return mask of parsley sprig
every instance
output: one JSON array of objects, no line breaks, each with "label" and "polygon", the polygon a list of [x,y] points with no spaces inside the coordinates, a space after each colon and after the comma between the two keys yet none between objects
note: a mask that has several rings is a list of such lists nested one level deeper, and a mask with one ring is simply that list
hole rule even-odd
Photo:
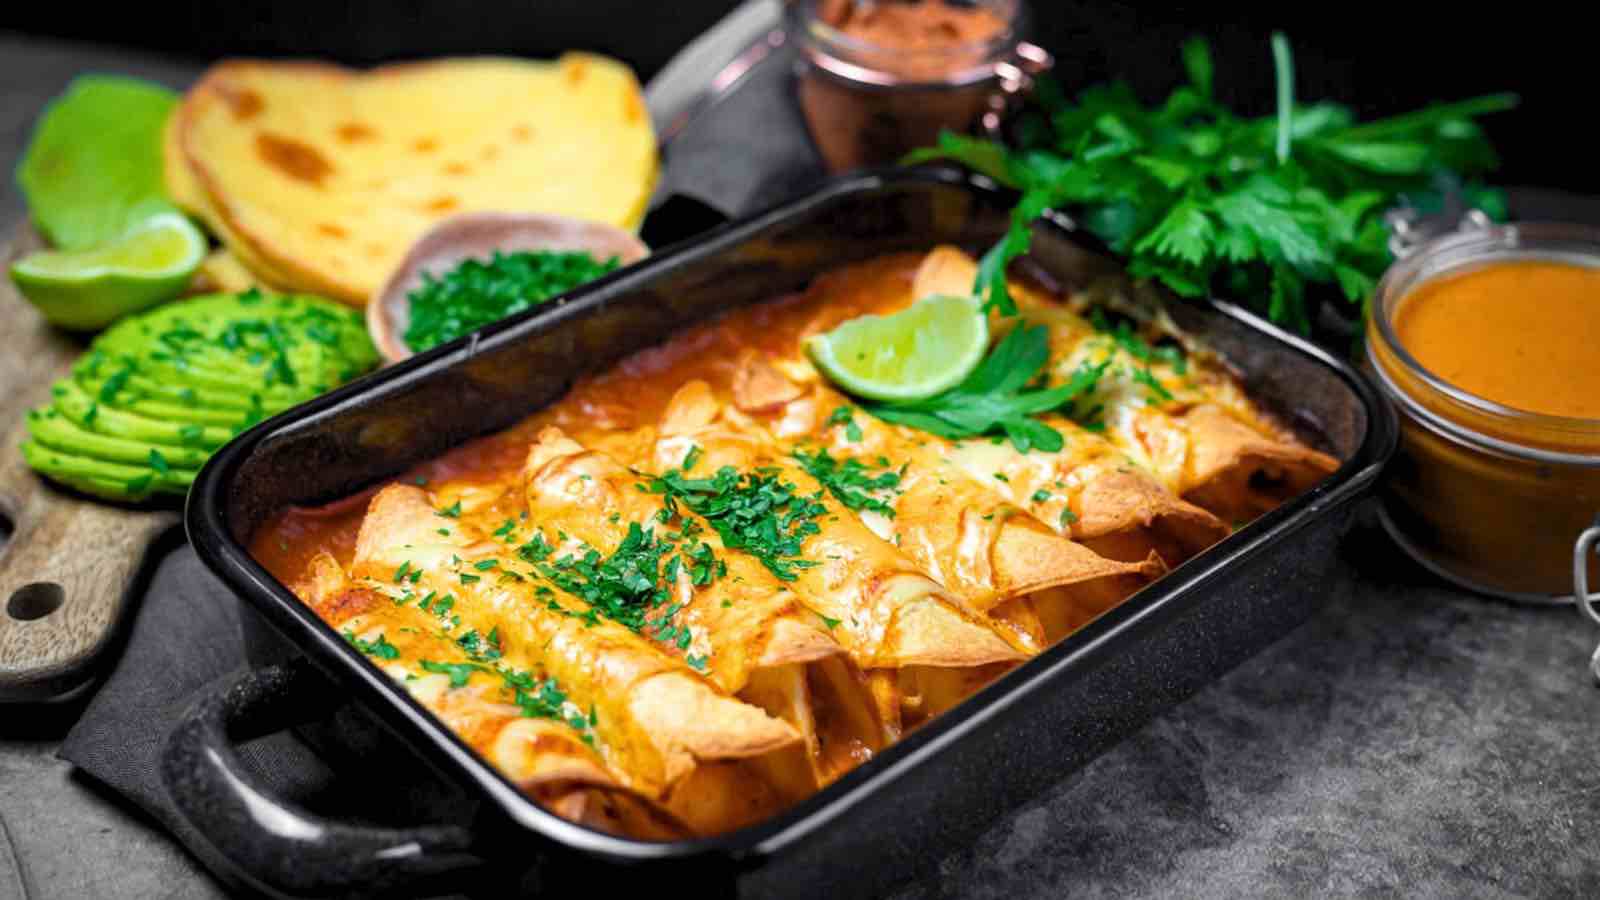
[{"label": "parsley sprig", "polygon": [[[1292,61],[1283,35],[1273,35],[1278,110],[1274,116],[1244,119],[1215,98],[1213,64],[1207,44],[1193,39],[1182,48],[1189,81],[1157,106],[1144,106],[1126,84],[1091,87],[1070,103],[1054,84],[1043,79],[1035,95],[1040,106],[1020,123],[1015,147],[946,132],[935,147],[913,153],[908,162],[952,158],[1023,192],[1004,237],[983,257],[974,290],[986,298],[985,308],[1012,315],[1016,307],[1005,286],[1005,266],[1029,248],[1032,223],[1048,208],[1071,210],[1080,223],[1129,260],[1130,274],[1159,281],[1180,295],[1194,297],[1217,291],[1255,304],[1281,324],[1307,329],[1306,291],[1315,285],[1335,285],[1354,303],[1365,299],[1390,259],[1383,213],[1404,195],[1425,206],[1430,195],[1495,167],[1496,158],[1475,118],[1516,106],[1514,94],[1490,95],[1358,125],[1349,108],[1326,102],[1306,105],[1294,103]],[[1503,213],[1503,196],[1469,187],[1469,200],[1497,217]]]},{"label": "parsley sprig", "polygon": [[1049,388],[1040,384],[1041,371],[1049,359],[1046,327],[1022,325],[1011,330],[964,381],[951,390],[923,400],[892,403],[864,403],[863,407],[878,418],[955,440],[991,434],[1004,434],[1021,453],[1036,447],[1050,453],[1061,449],[1064,443],[1061,434],[1035,417],[1064,407],[1080,396],[1092,392],[1109,363],[1081,366],[1066,382]]}]

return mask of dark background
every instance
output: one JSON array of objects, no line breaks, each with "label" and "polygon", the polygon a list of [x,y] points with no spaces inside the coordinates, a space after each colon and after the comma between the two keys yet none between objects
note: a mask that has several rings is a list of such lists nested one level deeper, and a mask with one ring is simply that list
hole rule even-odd
[{"label": "dark background", "polygon": [[[1220,93],[1249,113],[1272,109],[1273,76],[1267,37],[1274,28],[1287,31],[1295,47],[1300,98],[1333,99],[1353,105],[1364,116],[1404,111],[1427,102],[1505,90],[1522,94],[1523,108],[1486,123],[1504,158],[1500,181],[1600,193],[1600,171],[1588,124],[1594,105],[1581,89],[1593,82],[1594,38],[1574,16],[1581,5],[1535,2],[1490,6],[1349,0],[1298,4],[1033,1],[1037,40],[1057,55],[1059,73],[1068,89],[1113,77],[1127,78],[1145,97],[1160,97],[1182,78],[1177,48],[1186,36],[1203,33],[1214,43]],[[307,0],[101,4],[20,0],[0,15],[0,26],[31,33],[147,48],[190,59],[241,55],[326,57],[359,64],[430,55],[489,52],[549,57],[572,47],[598,50],[628,60],[646,80],[680,47],[736,5],[726,0],[363,0],[347,3]]]}]

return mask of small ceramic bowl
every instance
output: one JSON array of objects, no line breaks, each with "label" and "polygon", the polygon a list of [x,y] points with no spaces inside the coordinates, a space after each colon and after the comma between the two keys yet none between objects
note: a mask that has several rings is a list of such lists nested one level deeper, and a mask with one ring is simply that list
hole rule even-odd
[{"label": "small ceramic bowl", "polygon": [[488,259],[493,252],[560,251],[588,251],[601,261],[616,255],[624,267],[645,258],[650,250],[636,235],[611,225],[546,214],[494,212],[471,212],[444,219],[424,234],[412,247],[367,306],[368,330],[376,347],[388,363],[400,362],[415,352],[404,342],[410,311],[408,295],[422,284],[424,274],[439,277],[467,259]]}]

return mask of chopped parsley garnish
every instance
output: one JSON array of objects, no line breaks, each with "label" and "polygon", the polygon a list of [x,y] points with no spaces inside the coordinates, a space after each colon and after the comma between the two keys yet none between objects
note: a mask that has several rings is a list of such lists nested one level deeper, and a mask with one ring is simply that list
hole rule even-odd
[{"label": "chopped parsley garnish", "polygon": [[108,377],[101,387],[98,398],[102,402],[113,403],[118,393],[123,389],[134,374],[132,368],[124,368]]},{"label": "chopped parsley garnish", "polygon": [[500,659],[501,653],[496,643],[484,639],[475,628],[456,638],[456,643],[465,651],[469,658],[476,662],[488,664]]},{"label": "chopped parsley garnish", "polygon": [[1141,368],[1133,371],[1132,376],[1133,380],[1147,388],[1155,402],[1172,401],[1174,397],[1154,376],[1148,368]]},{"label": "chopped parsley garnish", "polygon": [[583,600],[598,614],[637,632],[642,631],[646,624],[646,613],[669,600],[670,590],[661,577],[661,558],[671,549],[669,545],[656,539],[653,531],[641,528],[637,523],[630,523],[627,534],[615,552],[606,557],[591,547],[582,556],[566,555],[552,561],[535,563],[538,572],[557,587]]},{"label": "chopped parsley garnish", "polygon": [[862,440],[863,434],[859,426],[855,422],[853,416],[853,409],[848,405],[842,405],[834,409],[824,424],[824,427],[831,427],[842,424],[845,428],[846,438],[852,442],[858,442]]},{"label": "chopped parsley garnish", "polygon": [[410,319],[404,336],[407,346],[419,352],[457,338],[480,327],[534,307],[581,284],[603,276],[619,266],[618,256],[602,261],[583,251],[539,251],[504,253],[495,251],[488,260],[468,259],[441,276],[424,274],[422,285],[409,293]]},{"label": "chopped parsley garnish", "polygon": [[512,691],[514,700],[524,717],[549,719],[563,722],[578,731],[585,742],[592,745],[594,741],[593,729],[599,723],[596,711],[592,704],[587,715],[569,709],[570,703],[569,698],[560,688],[555,678],[539,679],[530,673],[503,668],[497,669],[506,687]]},{"label": "chopped parsley garnish", "polygon": [[471,674],[476,671],[489,671],[485,666],[474,663],[440,663],[429,660],[421,660],[420,665],[423,670],[432,673],[449,675],[451,687],[456,688],[465,686],[468,682]]},{"label": "chopped parsley garnish", "polygon": [[1041,380],[1049,357],[1047,328],[1024,325],[1011,330],[960,385],[934,397],[916,401],[863,405],[880,419],[952,439],[961,439],[1001,433],[1022,453],[1035,447],[1052,453],[1065,445],[1059,432],[1034,417],[1068,406],[1073,400],[1092,391],[1107,364],[1081,366],[1065,383],[1049,388]]},{"label": "chopped parsley garnish", "polygon": [[386,660],[393,660],[399,658],[400,652],[397,647],[389,643],[381,633],[375,641],[368,641],[360,638],[351,631],[347,631],[343,633],[346,641],[364,654]]},{"label": "chopped parsley garnish", "polygon": [[461,503],[459,499],[455,503],[448,507],[436,511],[437,516],[449,518],[459,518],[461,511]]},{"label": "chopped parsley garnish", "polygon": [[591,745],[594,741],[593,731],[599,720],[593,705],[586,715],[572,707],[568,696],[560,688],[555,677],[541,679],[526,671],[517,670],[498,662],[498,650],[485,651],[475,630],[458,642],[473,661],[458,663],[443,663],[430,660],[420,660],[420,666],[425,672],[448,675],[452,689],[466,686],[475,671],[498,675],[524,717],[548,719],[563,722],[579,732],[582,740]]},{"label": "chopped parsley garnish", "polygon": [[821,502],[822,492],[810,497],[800,495],[794,484],[782,481],[780,468],[766,467],[743,473],[731,466],[724,466],[709,478],[690,478],[683,469],[672,469],[640,486],[646,491],[664,496],[664,511],[669,517],[678,515],[679,505],[706,519],[717,532],[726,548],[751,554],[779,579],[789,581],[797,579],[796,569],[813,567],[817,563],[800,557],[804,539],[821,531],[814,520],[828,511]]},{"label": "chopped parsley garnish", "polygon": [[461,584],[472,584],[481,581],[481,577],[477,575],[469,573],[460,573],[459,578]]},{"label": "chopped parsley garnish", "polygon": [[517,527],[516,521],[512,519],[507,519],[498,529],[493,532],[493,537],[500,538],[509,539]]},{"label": "chopped parsley garnish", "polygon": [[542,562],[550,556],[554,548],[546,542],[542,532],[536,532],[530,540],[519,547],[517,551],[519,558],[531,564]]},{"label": "chopped parsley garnish", "polygon": [[1130,321],[1123,317],[1118,317],[1114,327],[1100,307],[1093,307],[1089,317],[1092,325],[1099,331],[1110,335],[1113,342],[1116,346],[1147,365],[1153,362],[1161,362],[1170,366],[1179,375],[1187,374],[1187,359],[1181,348],[1167,345],[1153,346],[1136,334]]},{"label": "chopped parsley garnish", "polygon": [[1072,524],[1078,521],[1078,516],[1069,508],[1063,508],[1059,518],[1060,525],[1063,529]]},{"label": "chopped parsley garnish", "polygon": [[674,556],[669,561],[669,565],[678,563],[681,557],[687,560],[683,565],[690,576],[691,583],[697,586],[706,586],[711,584],[716,578],[726,574],[726,563],[716,559],[710,545],[700,541],[686,546],[682,557]]},{"label": "chopped parsley garnish", "polygon": [[1031,495],[1031,501],[1035,503],[1041,503],[1049,501],[1053,495],[1043,489],[1038,489]]},{"label": "chopped parsley garnish", "polygon": [[478,571],[487,571],[495,568],[498,564],[498,559],[486,559],[474,563],[473,568]]},{"label": "chopped parsley garnish", "polygon": [[[833,497],[849,509],[874,511],[892,519],[895,514],[891,506],[873,496],[871,492],[893,490],[899,486],[905,469],[884,471],[874,474],[860,459],[852,457],[841,461],[831,456],[827,448],[821,448],[813,455],[800,448],[792,454],[804,470],[823,485]],[[880,466],[887,469],[889,460],[879,457]]]}]

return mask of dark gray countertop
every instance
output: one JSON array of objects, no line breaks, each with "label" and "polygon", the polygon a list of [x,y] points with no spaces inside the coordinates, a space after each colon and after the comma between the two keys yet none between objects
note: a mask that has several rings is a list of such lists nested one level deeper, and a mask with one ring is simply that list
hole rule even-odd
[{"label": "dark gray countertop", "polygon": [[[1136,896],[1214,897],[1332,895],[1522,897],[1587,896],[1600,889],[1600,850],[1586,841],[1600,815],[1600,771],[1593,751],[1600,697],[1584,670],[1593,635],[1571,609],[1523,609],[1441,588],[1396,553],[1380,533],[1359,527],[1341,550],[1348,564],[1331,584],[1305,585],[1328,594],[1326,609],[1306,625],[1032,801],[1000,818],[972,848],[930,865],[924,878],[902,889],[901,897]],[[43,707],[0,707],[0,900],[24,886],[31,898],[196,898],[222,896],[222,891],[176,846],[127,805],[73,772],[53,754],[82,705],[81,699]],[[193,76],[192,67],[114,50],[0,35],[0,166],[9,174],[39,106],[80,70],[118,71],[180,85]],[[1569,197],[1528,193],[1523,210],[1578,217]],[[181,577],[195,559],[183,552],[164,557],[155,578]],[[0,223],[20,217],[21,202],[7,177]]]}]

